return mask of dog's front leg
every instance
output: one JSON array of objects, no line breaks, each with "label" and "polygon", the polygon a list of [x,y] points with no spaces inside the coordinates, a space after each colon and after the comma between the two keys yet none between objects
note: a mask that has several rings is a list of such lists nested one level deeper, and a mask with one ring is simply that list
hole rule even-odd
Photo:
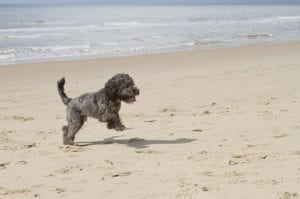
[{"label": "dog's front leg", "polygon": [[125,130],[126,127],[122,124],[122,122],[118,113],[111,113],[107,115],[107,128],[110,129],[114,129],[118,131],[122,131]]}]

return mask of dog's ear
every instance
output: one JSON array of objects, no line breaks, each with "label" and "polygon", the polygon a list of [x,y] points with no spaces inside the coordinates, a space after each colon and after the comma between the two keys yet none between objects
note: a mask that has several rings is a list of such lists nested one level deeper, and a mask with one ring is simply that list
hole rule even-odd
[{"label": "dog's ear", "polygon": [[113,77],[109,80],[106,82],[105,87],[106,92],[108,95],[109,96],[113,98],[115,98],[117,94],[118,90],[118,78],[117,80],[116,76]]}]

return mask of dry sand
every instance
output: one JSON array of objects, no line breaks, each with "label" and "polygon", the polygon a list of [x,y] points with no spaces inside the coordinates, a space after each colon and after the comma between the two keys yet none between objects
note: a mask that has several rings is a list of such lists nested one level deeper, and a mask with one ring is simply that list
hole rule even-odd
[{"label": "dry sand", "polygon": [[[294,43],[196,51],[92,60],[41,63],[0,66],[0,198],[16,199],[39,198],[68,198],[72,199],[93,198],[253,198],[300,198],[300,43]],[[56,92],[56,82],[61,76],[66,76],[66,93],[71,97],[100,89],[109,78],[116,73],[129,73],[134,79],[141,93],[134,105],[122,104],[121,116],[128,130],[121,132],[106,129],[106,125],[91,118],[83,127],[76,138],[77,143],[86,146],[63,146],[61,128],[65,123],[65,108]]]}]

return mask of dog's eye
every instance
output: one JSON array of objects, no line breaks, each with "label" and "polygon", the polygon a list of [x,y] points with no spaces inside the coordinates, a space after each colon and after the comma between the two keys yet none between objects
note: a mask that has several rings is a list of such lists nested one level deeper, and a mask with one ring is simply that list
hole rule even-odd
[{"label": "dog's eye", "polygon": [[125,87],[130,88],[132,87],[132,84],[129,84]]}]

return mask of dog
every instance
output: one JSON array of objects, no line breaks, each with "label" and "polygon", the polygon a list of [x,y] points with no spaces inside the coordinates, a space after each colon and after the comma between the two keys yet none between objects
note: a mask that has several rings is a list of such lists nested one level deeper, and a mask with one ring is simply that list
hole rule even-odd
[{"label": "dog", "polygon": [[67,106],[66,111],[66,116],[68,125],[63,126],[63,144],[68,145],[74,145],[75,136],[82,126],[88,117],[96,118],[101,122],[107,122],[107,129],[114,129],[118,131],[122,131],[125,130],[125,126],[122,123],[119,113],[121,106],[121,102],[132,103],[136,102],[136,98],[140,93],[139,89],[135,85],[134,80],[127,74],[117,74],[107,81],[104,87],[100,90],[96,92],[91,93],[87,93],[80,96],[72,99],[67,96],[64,91],[65,79],[64,77],[60,79],[57,83],[58,92],[61,99],[63,103]]}]

